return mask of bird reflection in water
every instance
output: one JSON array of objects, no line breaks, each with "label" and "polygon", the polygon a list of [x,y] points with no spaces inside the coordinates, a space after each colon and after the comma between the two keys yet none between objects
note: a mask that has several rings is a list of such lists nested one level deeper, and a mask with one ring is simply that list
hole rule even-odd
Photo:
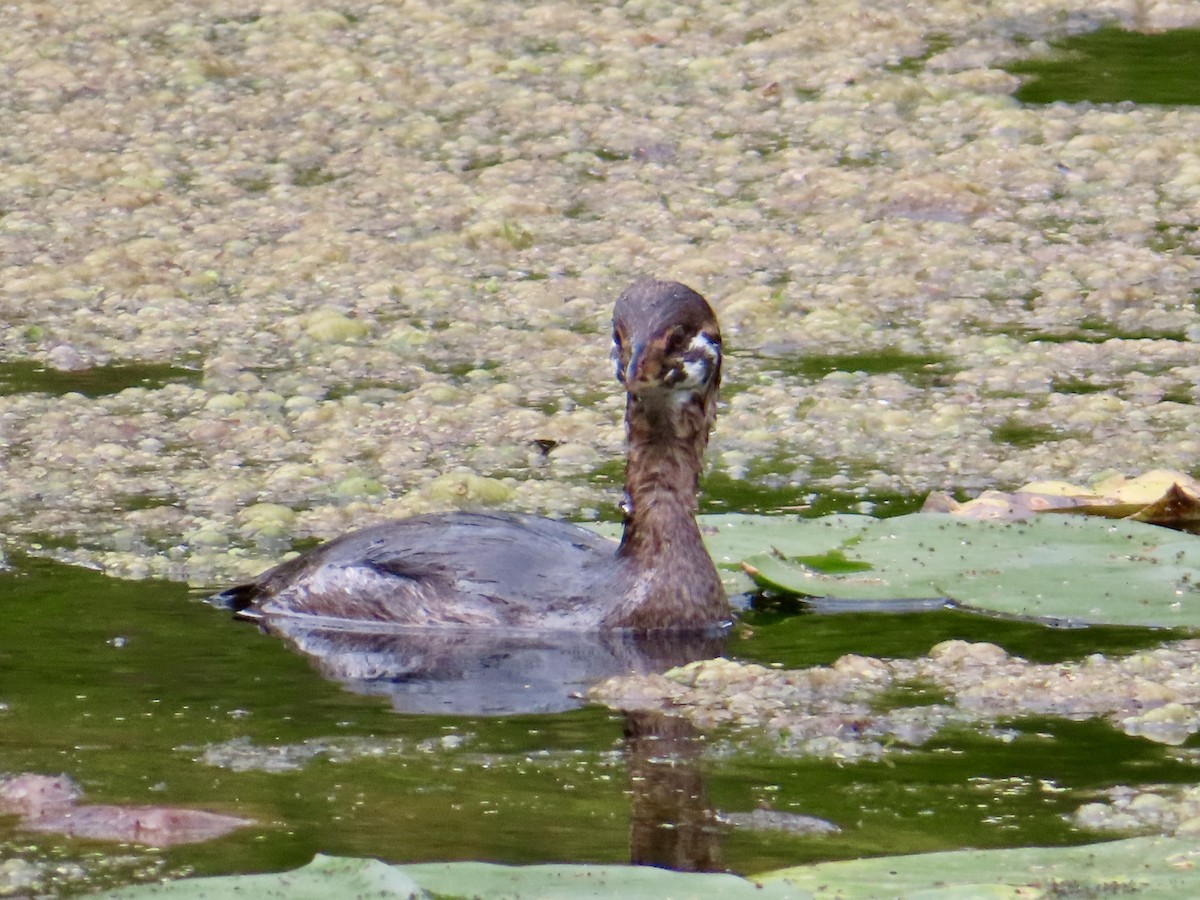
[{"label": "bird reflection in water", "polygon": [[[724,634],[603,632],[585,633],[531,632],[500,635],[476,630],[354,630],[297,619],[275,623],[275,632],[312,659],[321,673],[356,693],[384,697],[402,713],[494,716],[562,712],[582,705],[581,692],[599,680],[619,674],[658,672],[695,660],[721,655],[727,642]],[[700,737],[687,721],[650,712],[624,713],[624,745],[632,807],[630,842],[630,863],[688,871],[721,871],[721,828],[707,803],[699,757]]]},{"label": "bird reflection in water", "polygon": [[580,696],[591,684],[616,675],[658,672],[692,661],[722,655],[726,641],[725,632],[641,632],[615,631],[584,632],[370,627],[357,622],[351,629],[343,622],[325,622],[310,617],[276,620],[272,630],[312,660],[321,673],[356,693],[386,697],[397,712],[454,715],[510,715],[560,712],[582,706]]},{"label": "bird reflection in water", "polygon": [[626,712],[624,724],[624,744],[633,803],[630,837],[630,862],[636,865],[647,865],[689,872],[724,871],[721,852],[721,828],[707,800],[704,779],[698,760],[701,746],[699,734],[687,720],[654,712]]}]

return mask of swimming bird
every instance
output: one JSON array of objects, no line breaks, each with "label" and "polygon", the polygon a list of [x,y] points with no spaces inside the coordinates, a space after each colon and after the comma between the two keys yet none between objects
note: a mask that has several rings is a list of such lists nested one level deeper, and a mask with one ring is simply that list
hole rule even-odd
[{"label": "swimming bird", "polygon": [[576,524],[521,514],[494,512],[447,512],[383,522],[335,538],[216,596],[215,600],[264,625],[298,617],[357,626],[423,628],[674,631],[721,629],[730,619],[729,603],[695,520],[700,470],[715,415],[722,363],[721,331],[712,308],[700,294],[677,282],[638,281],[621,294],[614,307],[611,357],[617,378],[626,391],[625,427],[627,448],[623,536],[618,544]]}]

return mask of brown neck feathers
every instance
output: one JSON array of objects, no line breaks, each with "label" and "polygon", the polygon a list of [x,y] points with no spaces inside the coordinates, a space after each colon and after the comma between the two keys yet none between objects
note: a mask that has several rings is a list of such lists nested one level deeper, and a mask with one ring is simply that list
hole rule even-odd
[{"label": "brown neck feathers", "polygon": [[628,397],[626,415],[628,454],[625,487],[628,505],[620,554],[647,562],[657,561],[668,546],[678,552],[682,545],[703,548],[694,520],[701,467],[710,429],[715,417],[715,390],[704,394],[678,398],[668,396]]}]

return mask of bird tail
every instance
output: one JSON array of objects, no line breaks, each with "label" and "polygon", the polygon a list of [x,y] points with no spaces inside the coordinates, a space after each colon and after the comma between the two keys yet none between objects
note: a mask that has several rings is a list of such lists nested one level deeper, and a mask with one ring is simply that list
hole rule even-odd
[{"label": "bird tail", "polygon": [[261,594],[261,589],[256,583],[250,582],[237,585],[210,596],[207,601],[216,606],[233,611],[237,618],[258,621],[262,619],[262,614],[253,605]]}]

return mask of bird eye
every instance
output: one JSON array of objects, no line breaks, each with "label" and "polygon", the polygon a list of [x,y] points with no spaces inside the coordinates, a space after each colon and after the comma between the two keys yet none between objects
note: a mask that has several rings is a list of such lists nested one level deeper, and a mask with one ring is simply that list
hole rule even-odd
[{"label": "bird eye", "polygon": [[681,326],[676,326],[669,337],[665,347],[667,355],[675,355],[681,352],[687,347],[689,339],[689,333]]}]

